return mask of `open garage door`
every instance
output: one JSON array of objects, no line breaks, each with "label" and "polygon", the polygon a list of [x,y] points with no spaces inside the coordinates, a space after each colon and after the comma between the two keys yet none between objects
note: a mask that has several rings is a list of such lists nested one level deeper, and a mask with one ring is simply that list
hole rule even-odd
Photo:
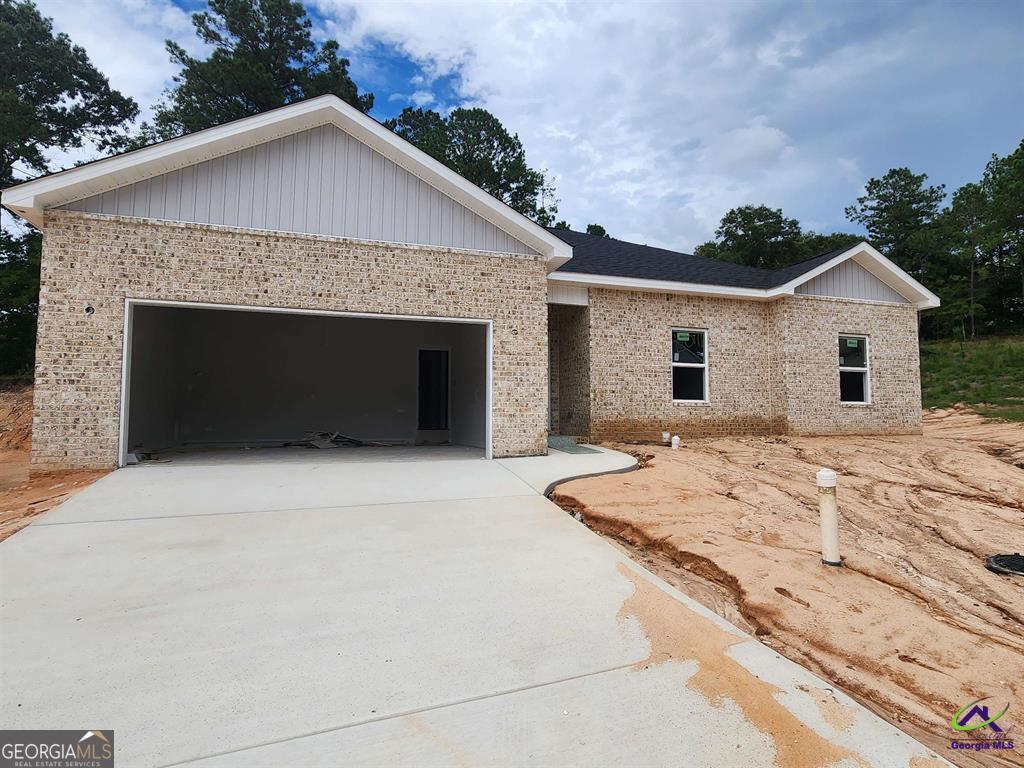
[{"label": "open garage door", "polygon": [[125,378],[122,408],[122,465],[130,453],[158,454],[172,450],[272,446],[304,440],[312,433],[331,433],[376,446],[451,445],[476,448],[481,456],[490,456],[489,369],[489,322],[478,321],[402,318],[378,315],[320,314],[274,310],[133,302],[127,305]]}]

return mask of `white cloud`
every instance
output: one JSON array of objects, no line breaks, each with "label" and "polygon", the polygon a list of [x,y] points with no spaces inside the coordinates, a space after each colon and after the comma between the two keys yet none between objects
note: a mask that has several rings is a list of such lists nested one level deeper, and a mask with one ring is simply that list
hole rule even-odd
[{"label": "white cloud", "polygon": [[431,104],[435,101],[434,95],[430,91],[424,90],[418,90],[411,94],[409,98],[415,106],[422,108]]},{"label": "white cloud", "polygon": [[[84,48],[93,64],[108,78],[111,87],[134,99],[140,107],[140,120],[151,117],[153,104],[158,100],[178,68],[169,61],[164,45],[165,39],[174,39],[192,54],[201,50],[201,45],[195,36],[189,15],[168,0],[88,0],[84,2],[70,2],[66,0],[36,0],[42,15],[52,18],[55,30],[67,34],[73,43]],[[97,158],[99,154],[92,146],[66,152],[54,151],[47,154],[53,168],[68,167],[76,162]]]},{"label": "white cloud", "polygon": [[691,248],[709,237],[726,208],[747,202],[782,202],[793,185],[814,184],[813,157],[803,157],[794,139],[777,123],[757,91],[760,81],[800,54],[802,37],[786,30],[765,30],[763,42],[738,40],[746,11],[739,5],[559,4],[521,3],[516,5],[363,3],[352,5],[336,0],[318,0],[320,11],[345,20],[330,31],[358,56],[359,46],[376,39],[391,43],[436,75],[459,71],[461,95],[490,109],[523,139],[531,163],[553,172],[561,201],[560,214],[577,226],[597,220],[618,236],[635,237],[651,243]]},{"label": "white cloud", "polygon": [[164,45],[165,39],[173,39],[191,52],[197,52],[201,47],[194,33],[189,15],[169,0],[88,0],[84,2],[69,2],[65,0],[38,0],[39,11],[52,19],[56,30],[68,34],[73,42],[85,48],[93,64],[108,77],[112,87],[135,99],[146,117],[178,68],[169,61]]},{"label": "white cloud", "polygon": [[[577,226],[598,221],[615,236],[677,248],[690,248],[710,237],[722,214],[733,205],[763,202],[826,229],[845,226],[842,209],[868,177],[897,164],[923,165],[935,181],[955,181],[941,172],[967,156],[980,168],[988,154],[1017,144],[1024,100],[1006,98],[1016,85],[1023,58],[1013,30],[1022,20],[1019,4],[972,6],[830,6],[721,3],[544,3],[534,0],[505,4],[446,2],[422,3],[308,0],[327,21],[316,35],[336,37],[352,59],[355,76],[379,56],[380,43],[395,47],[420,65],[421,71],[395,93],[377,93],[378,103],[399,102],[438,106],[431,85],[450,74],[461,99],[488,108],[523,139],[531,163],[552,173],[562,201],[559,215]],[[187,14],[169,0],[40,0],[41,10],[81,45],[118,90],[134,97],[147,113],[175,73],[162,46],[168,36],[193,50],[198,46]],[[984,113],[981,125],[970,118]]]},{"label": "white cloud", "polygon": [[[710,237],[722,214],[733,205],[764,202],[824,228],[849,228],[842,211],[866,177],[895,164],[928,160],[933,178],[958,157],[968,136],[956,136],[921,130],[921,121],[956,104],[951,88],[1002,116],[1010,142],[1020,141],[1012,126],[1024,108],[1001,97],[996,80],[1012,88],[1003,75],[1024,65],[1020,48],[1005,31],[1023,20],[1019,5],[961,6],[837,6],[719,3],[460,3],[421,4],[314,0],[325,16],[341,20],[330,32],[356,53],[368,41],[385,41],[423,65],[428,77],[457,72],[462,96],[493,111],[526,145],[530,162],[553,172],[562,202],[559,214],[578,226],[596,220],[618,236],[687,249]],[[993,92],[982,99],[979,78]]]}]

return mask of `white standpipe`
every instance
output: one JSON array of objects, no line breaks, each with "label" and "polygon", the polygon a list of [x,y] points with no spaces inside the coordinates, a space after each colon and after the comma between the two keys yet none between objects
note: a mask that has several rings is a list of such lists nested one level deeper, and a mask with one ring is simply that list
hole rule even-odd
[{"label": "white standpipe", "polygon": [[665,445],[669,445],[671,436],[669,431],[662,431],[662,443]]},{"label": "white standpipe", "polygon": [[671,448],[674,450],[678,449],[680,445],[680,437],[677,435],[672,437],[671,442]]},{"label": "white standpipe", "polygon": [[827,565],[834,566],[841,566],[839,542],[839,517],[837,501],[837,475],[832,469],[822,468],[817,472],[816,476],[819,498],[822,562]]}]

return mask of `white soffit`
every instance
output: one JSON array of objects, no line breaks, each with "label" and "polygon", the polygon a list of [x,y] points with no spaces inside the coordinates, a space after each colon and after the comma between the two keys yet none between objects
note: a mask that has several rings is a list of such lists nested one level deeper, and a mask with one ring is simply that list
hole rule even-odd
[{"label": "white soffit", "polygon": [[374,120],[332,95],[324,95],[143,148],[22,183],[2,191],[2,204],[40,229],[44,226],[44,210],[120,187],[316,126],[331,123],[407,170],[545,256],[552,270],[572,257],[572,247],[542,227],[491,196]]}]

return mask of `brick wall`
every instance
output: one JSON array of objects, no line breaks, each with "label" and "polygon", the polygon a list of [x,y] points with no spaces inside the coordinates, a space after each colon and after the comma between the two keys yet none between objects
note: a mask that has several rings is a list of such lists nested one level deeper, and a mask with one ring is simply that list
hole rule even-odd
[{"label": "brick wall", "polygon": [[553,434],[559,434],[559,379],[560,372],[559,349],[559,327],[557,314],[553,305],[548,305],[548,340],[549,382],[548,390],[549,402],[549,431]]},{"label": "brick wall", "polygon": [[[899,305],[795,295],[779,302],[778,312],[783,352],[782,373],[790,431],[801,434],[916,433],[921,432],[921,406],[917,311],[912,304]],[[852,405],[839,403],[838,338],[840,334],[868,335],[871,390],[871,405]]]},{"label": "brick wall", "polygon": [[590,394],[591,380],[589,336],[590,324],[588,307],[572,305],[549,305],[550,327],[554,330],[549,342],[555,350],[553,354],[557,366],[553,375],[554,385],[557,389],[557,395],[554,399],[558,434],[576,436],[588,436],[590,431]]},{"label": "brick wall", "polygon": [[[768,304],[718,298],[590,289],[592,385],[591,406],[591,433],[594,439],[659,440],[664,429],[687,438],[740,433],[770,433],[784,428],[772,412],[768,375]],[[709,404],[693,405],[672,402],[671,333],[673,327],[706,329],[709,385]]]},{"label": "brick wall", "polygon": [[[591,436],[595,439],[658,440],[663,429],[688,438],[731,434],[814,433],[899,433],[920,431],[920,398],[915,307],[799,296],[768,302],[610,290],[590,288]],[[706,329],[710,402],[706,404],[672,403],[671,330],[675,327]],[[868,406],[840,405],[838,385],[838,334],[853,333],[870,335],[873,403]]]},{"label": "brick wall", "polygon": [[36,468],[109,467],[117,462],[124,299],[131,298],[432,316],[470,317],[493,320],[493,441],[495,457],[546,453],[547,349],[545,265],[540,257],[373,243],[336,238],[273,233],[48,210],[43,250],[33,433],[33,462]]}]

